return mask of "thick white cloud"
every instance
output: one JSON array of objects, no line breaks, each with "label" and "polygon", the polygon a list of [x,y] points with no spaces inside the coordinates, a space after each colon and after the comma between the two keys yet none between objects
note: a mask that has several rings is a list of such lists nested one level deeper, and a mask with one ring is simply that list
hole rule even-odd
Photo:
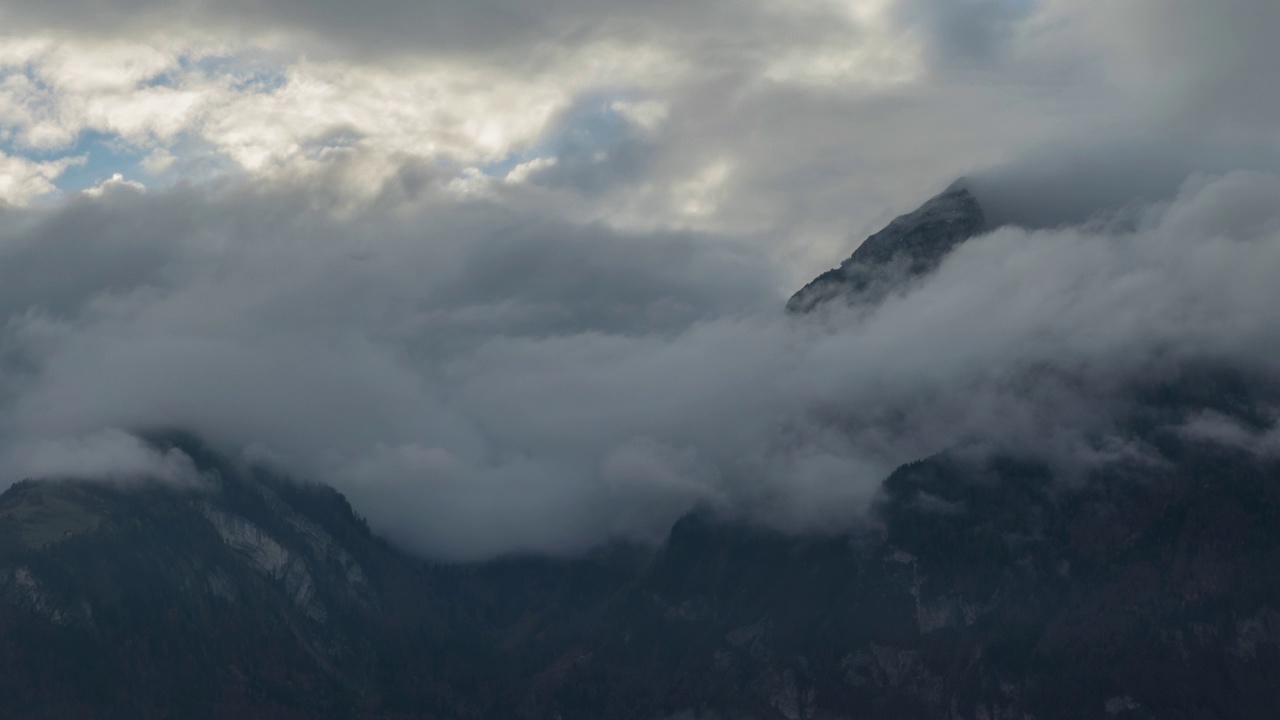
[{"label": "thick white cloud", "polygon": [[219,88],[198,75],[183,73],[176,86],[153,84],[166,73],[180,70],[180,60],[198,50],[177,42],[73,41],[47,37],[8,38],[0,46],[0,122],[16,148],[47,151],[70,147],[86,131],[106,132],[132,144],[169,141],[195,121],[201,108]]},{"label": "thick white cloud", "polygon": [[65,158],[43,162],[35,161],[22,157],[7,156],[0,151],[0,204],[25,205],[38,198],[53,193],[56,189],[55,181],[68,167],[81,162],[82,158]]},{"label": "thick white cloud", "polygon": [[[421,553],[469,559],[514,551],[570,552],[614,536],[658,538],[676,517],[700,503],[790,529],[831,529],[855,523],[883,477],[896,465],[960,444],[979,442],[1045,453],[1068,470],[1117,453],[1143,454],[1113,440],[1129,388],[1211,360],[1274,375],[1280,330],[1273,280],[1280,266],[1280,178],[1238,173],[1190,180],[1174,201],[1133,211],[1129,230],[1000,231],[962,246],[932,279],[874,310],[803,319],[783,315],[765,254],[724,236],[653,233],[639,235],[536,219],[489,202],[461,205],[446,199],[389,215],[368,211],[338,219],[314,210],[306,193],[240,189],[207,198],[189,190],[142,194],[123,188],[51,210],[18,212],[3,239],[3,449],[0,465],[12,477],[31,467],[30,448],[97,447],[104,428],[180,428],[340,487],[379,530]],[[50,267],[79,270],[52,284],[31,281]]]},{"label": "thick white cloud", "polygon": [[[698,228],[776,238],[775,261],[794,268],[787,282],[799,282],[920,196],[961,174],[1075,137],[1121,144],[1143,136],[1160,156],[1204,141],[1263,143],[1258,108],[1271,91],[1253,67],[1270,52],[1264,38],[1245,32],[1243,46],[1215,56],[1216,41],[1191,32],[1196,19],[1156,3],[1111,8],[1062,0],[1021,0],[728,3],[702,1],[673,6],[582,0],[519,4],[386,1],[360,10],[323,3],[183,4],[44,2],[9,1],[0,4],[12,33],[0,43],[0,129],[18,149],[66,151],[87,132],[106,135],[102,142],[145,158],[136,165],[148,186],[233,173],[286,176],[321,175],[342,186],[344,204],[368,202],[397,187],[411,194],[424,183],[550,209],[568,218],[626,228]],[[1266,19],[1260,3],[1237,0],[1206,24],[1216,35]],[[91,184],[133,167],[97,168],[90,147]],[[1186,172],[1161,187],[1170,193]],[[1217,92],[1213,101],[1184,101]]]},{"label": "thick white cloud", "polygon": [[[340,486],[378,528],[424,553],[469,558],[516,550],[571,551],[612,536],[653,537],[697,502],[795,529],[848,524],[895,464],[971,440],[1041,447],[1060,459],[1143,451],[1107,440],[1120,385],[1210,358],[1274,373],[1277,162],[1274,0],[1231,0],[1204,10],[1156,0],[1106,4],[1063,0],[919,0],[653,3],[628,0],[298,2],[0,0],[0,201],[0,239],[0,464],[7,476],[87,466],[165,468],[117,433],[175,426]],[[1002,230],[963,248],[926,284],[876,310],[801,322],[779,311],[786,293],[849,253],[859,239],[965,173],[993,216],[1044,230]],[[1213,417],[1185,432],[1235,432]],[[79,193],[56,192],[75,169]]]}]

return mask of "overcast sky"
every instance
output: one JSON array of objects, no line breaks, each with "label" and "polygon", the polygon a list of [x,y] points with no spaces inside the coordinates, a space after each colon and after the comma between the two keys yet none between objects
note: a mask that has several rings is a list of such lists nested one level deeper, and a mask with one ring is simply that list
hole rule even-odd
[{"label": "overcast sky", "polygon": [[[1163,0],[688,0],[679,4],[630,0],[220,0],[0,0],[0,485],[29,476],[186,478],[184,458],[154,455],[132,433],[161,426],[193,430],[225,450],[336,485],[380,531],[419,553],[466,560],[517,551],[575,552],[612,537],[660,538],[675,518],[701,502],[793,530],[838,529],[855,522],[894,466],[973,439],[1046,448],[1071,459],[1143,452],[1107,435],[1112,389],[1181,360],[1223,356],[1270,372],[1280,336],[1280,159],[1279,4],[1272,0],[1174,3]],[[848,255],[864,237],[962,176],[970,176],[992,220],[1020,224],[965,245],[929,282],[873,311],[788,319],[780,310],[790,292]]]}]

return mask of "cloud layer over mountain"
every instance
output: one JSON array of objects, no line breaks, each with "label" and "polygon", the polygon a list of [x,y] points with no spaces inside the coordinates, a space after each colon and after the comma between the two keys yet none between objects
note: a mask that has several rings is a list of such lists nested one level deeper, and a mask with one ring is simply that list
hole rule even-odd
[{"label": "cloud layer over mountain", "polygon": [[[1114,7],[1064,0],[644,4],[627,2],[469,3],[266,3],[0,2],[0,182],[0,476],[149,473],[182,482],[197,481],[179,457],[149,457],[131,433],[172,427],[342,489],[377,529],[424,554],[469,559],[515,551],[574,552],[612,537],[658,538],[678,515],[701,503],[791,529],[836,529],[856,522],[886,474],[900,463],[967,442],[1039,448],[1065,466],[1145,453],[1113,430],[1125,386],[1207,360],[1274,374],[1280,320],[1273,280],[1280,269],[1280,170],[1276,142],[1280,88],[1265,71],[1280,59],[1266,29],[1280,26],[1274,2],[1234,0],[1204,10],[1145,0]],[[782,313],[785,295],[850,252],[859,239],[964,174],[994,220],[1021,223],[963,245],[932,278],[872,310],[834,311],[803,320]],[[1266,448],[1266,438],[1209,417],[1195,427]]]},{"label": "cloud layer over mountain", "polygon": [[[483,205],[436,207],[393,219],[378,211],[338,221],[313,211],[301,196],[242,188],[209,198],[187,190],[145,195],[127,187],[51,210],[11,213],[4,243],[5,472],[9,477],[67,472],[54,449],[74,440],[78,467],[93,448],[116,448],[102,432],[177,427],[339,486],[378,527],[415,549],[462,558],[513,550],[572,551],[613,536],[654,537],[699,502],[795,529],[833,529],[854,522],[884,476],[897,464],[975,440],[1036,449],[1075,462],[1112,452],[1142,453],[1107,436],[1125,385],[1201,361],[1225,359],[1273,373],[1280,329],[1272,282],[1280,267],[1280,177],[1237,173],[1189,181],[1176,200],[1126,217],[1133,231],[1000,231],[962,246],[933,278],[876,309],[801,319],[782,314],[762,255],[709,236],[592,232]],[[57,269],[59,282],[33,283]]]}]

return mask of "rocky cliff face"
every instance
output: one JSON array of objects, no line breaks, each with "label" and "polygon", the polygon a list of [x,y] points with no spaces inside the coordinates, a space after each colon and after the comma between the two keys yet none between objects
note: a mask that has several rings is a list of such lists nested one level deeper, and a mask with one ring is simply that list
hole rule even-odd
[{"label": "rocky cliff face", "polygon": [[[1275,718],[1280,704],[1280,458],[1182,431],[1207,413],[1259,431],[1273,426],[1280,387],[1263,377],[1222,367],[1178,368],[1121,393],[1114,425],[1126,446],[1142,449],[1061,479],[1032,447],[994,452],[961,448],[903,466],[887,478],[873,512],[854,532],[820,537],[786,536],[697,512],[679,521],[660,548],[616,546],[571,560],[511,558],[470,566],[437,565],[410,558],[373,536],[338,493],[228,460],[181,435],[154,441],[192,456],[206,482],[200,487],[23,482],[0,495],[0,694],[4,718],[316,718],[853,720],[859,718],[975,720]],[[957,186],[868,240],[848,261],[792,298],[792,310],[807,311],[836,296],[864,301],[903,279],[929,272],[958,243],[983,230],[981,208]]]},{"label": "rocky cliff face", "polygon": [[576,560],[509,559],[475,566],[443,566],[414,561],[372,537],[337,494],[202,455],[210,486],[197,489],[23,483],[0,497],[0,687],[8,717],[638,718],[953,718],[1271,718],[1280,706],[1280,498],[1280,464],[1241,451],[1154,430],[1144,436],[1161,454],[1161,462],[1107,467],[1067,485],[1034,460],[943,455],[903,467],[888,479],[872,521],[855,534],[794,538],[695,514],[680,521],[660,549],[612,547]]},{"label": "rocky cliff face", "polygon": [[372,535],[339,494],[328,488],[285,480],[264,469],[231,462],[190,439],[168,440],[197,460],[206,482],[200,487],[175,488],[145,483],[123,486],[70,482],[18,483],[0,496],[0,693],[6,718],[260,717],[265,718],[446,718],[511,717],[537,675],[566,662],[585,612],[598,612],[634,572],[630,549],[569,562],[533,559],[460,567],[434,565],[404,555]]},{"label": "rocky cliff face", "polygon": [[840,266],[820,275],[791,297],[787,304],[789,312],[806,313],[829,301],[838,300],[854,303],[876,301],[911,279],[932,271],[956,245],[988,230],[982,207],[961,180],[913,212],[897,218],[883,229],[865,240]]}]

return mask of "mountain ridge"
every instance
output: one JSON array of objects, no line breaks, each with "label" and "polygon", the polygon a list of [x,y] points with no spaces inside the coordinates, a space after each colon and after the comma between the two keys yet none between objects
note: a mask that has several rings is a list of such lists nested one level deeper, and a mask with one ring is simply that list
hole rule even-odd
[{"label": "mountain ridge", "polygon": [[843,299],[852,303],[875,303],[906,281],[931,272],[955,246],[989,230],[983,209],[963,177],[911,212],[897,217],[881,230],[870,236],[839,266],[821,274],[798,291],[787,301],[786,308],[790,313],[807,313],[832,300]]},{"label": "mountain ridge", "polygon": [[433,563],[409,557],[374,537],[338,492],[220,459],[215,453],[184,444],[214,487],[118,486],[89,483],[20,483],[0,496],[0,669],[0,689],[12,717],[194,717],[511,718],[601,717],[658,720],[684,712],[709,717],[785,720],[859,718],[1261,718],[1280,703],[1280,688],[1264,679],[1280,657],[1280,583],[1268,571],[1280,558],[1280,463],[1205,441],[1158,433],[1151,436],[1168,464],[1100,468],[1078,486],[1066,486],[1039,460],[946,453],[905,465],[887,479],[869,525],[834,535],[787,535],[698,511],[680,520],[659,548],[616,546],[577,559],[509,558],[469,565]]},{"label": "mountain ridge", "polygon": [[[1273,426],[1280,388],[1264,371],[1189,362],[1119,386],[1107,401],[1108,435],[1083,442],[1119,442],[1135,453],[1101,454],[1066,476],[1034,443],[956,447],[904,464],[887,476],[866,517],[837,532],[788,534],[700,508],[677,520],[659,546],[616,543],[575,558],[507,557],[471,564],[438,563],[410,556],[376,536],[340,493],[225,454],[184,433],[151,433],[144,439],[155,451],[187,456],[202,481],[183,486],[154,482],[23,481],[0,494],[0,695],[11,718],[223,717],[484,720],[671,720],[852,720],[871,716],[907,720],[1065,720],[1270,719],[1280,707],[1280,575],[1280,457],[1186,428],[1207,415],[1258,433]],[[805,313],[837,298],[869,303],[936,268],[949,251],[986,227],[978,201],[960,184],[892,222],[797,302]]]}]

